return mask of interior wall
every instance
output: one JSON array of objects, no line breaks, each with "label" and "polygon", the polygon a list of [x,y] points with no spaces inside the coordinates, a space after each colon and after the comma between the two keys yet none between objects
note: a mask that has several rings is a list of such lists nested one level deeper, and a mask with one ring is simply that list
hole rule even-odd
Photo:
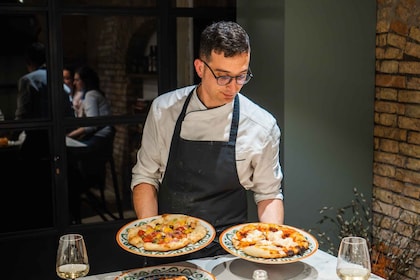
[{"label": "interior wall", "polygon": [[353,187],[357,189],[369,198],[372,190],[373,117],[375,59],[375,37],[376,5],[374,0],[357,0],[353,1],[337,0],[311,0],[255,1],[238,0],[238,22],[244,26],[250,34],[252,47],[251,66],[256,78],[243,88],[244,93],[272,112],[277,119],[282,131],[282,145],[281,154],[284,176],[283,182],[285,194],[285,223],[305,229],[317,227],[316,223],[321,217],[318,211],[324,206],[341,207],[347,205],[353,197]]},{"label": "interior wall", "polygon": [[[249,33],[251,44],[251,58],[250,67],[254,76],[250,82],[242,88],[241,92],[274,115],[282,130],[284,118],[284,81],[284,71],[283,67],[284,59],[283,55],[284,51],[283,37],[284,23],[284,1],[279,1],[263,0],[259,1],[245,0],[237,0],[237,21]],[[248,193],[248,215],[250,221],[258,221],[256,207],[253,198],[252,193]],[[283,159],[281,151],[281,161],[285,160]],[[284,139],[284,134],[281,138]],[[282,141],[281,146],[284,146]]]}]

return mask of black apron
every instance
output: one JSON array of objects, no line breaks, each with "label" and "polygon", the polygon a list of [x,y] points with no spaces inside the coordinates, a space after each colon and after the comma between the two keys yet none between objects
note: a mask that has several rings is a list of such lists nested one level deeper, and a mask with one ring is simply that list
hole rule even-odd
[{"label": "black apron", "polygon": [[176,124],[171,144],[166,172],[158,195],[159,214],[170,213],[181,213],[203,219],[213,225],[216,230],[216,237],[212,243],[203,249],[188,255],[185,259],[208,257],[227,253],[219,244],[219,234],[228,227],[246,222],[247,218],[247,204],[246,191],[239,181],[236,166],[235,146],[239,120],[239,97],[235,96],[229,142],[215,141],[195,141],[185,140],[180,137],[181,125],[183,121],[193,92],[191,92],[187,98]]}]

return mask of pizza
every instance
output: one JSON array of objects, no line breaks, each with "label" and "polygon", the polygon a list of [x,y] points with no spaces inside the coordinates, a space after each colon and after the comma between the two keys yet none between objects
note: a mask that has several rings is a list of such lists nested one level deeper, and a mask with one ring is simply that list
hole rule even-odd
[{"label": "pizza", "polygon": [[0,147],[7,147],[8,145],[8,141],[9,141],[7,137],[0,137]]},{"label": "pizza", "polygon": [[238,250],[240,250],[246,254],[254,257],[265,258],[279,258],[290,257],[303,254],[309,247],[309,242],[305,236],[298,230],[292,227],[282,225],[266,223],[249,223],[251,224],[246,224],[238,229],[234,234],[232,238],[232,245]]},{"label": "pizza", "polygon": [[138,248],[142,248],[147,251],[169,251],[179,249],[195,243],[199,241],[207,235],[207,229],[201,224],[199,219],[187,215],[179,214],[164,214],[144,224],[128,229],[128,234],[127,238],[129,243]]},{"label": "pizza", "polygon": [[189,279],[185,276],[172,276],[174,277],[169,277],[159,278],[159,280],[187,280]]}]

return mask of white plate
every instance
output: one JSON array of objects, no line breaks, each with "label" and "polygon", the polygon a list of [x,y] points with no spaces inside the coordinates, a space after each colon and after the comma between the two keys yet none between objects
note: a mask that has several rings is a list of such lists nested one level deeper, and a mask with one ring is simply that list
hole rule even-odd
[{"label": "white plate", "polygon": [[[285,226],[298,231],[303,234],[309,243],[309,247],[303,254],[290,257],[278,258],[266,258],[254,257],[247,254],[242,251],[235,248],[232,243],[232,238],[237,231],[241,228],[248,224],[241,224],[229,228],[222,232],[219,238],[219,242],[224,249],[231,254],[239,257],[246,260],[259,263],[270,264],[280,264],[296,262],[301,260],[310,256],[316,252],[318,248],[318,243],[316,239],[310,234],[300,229],[289,226]],[[254,223],[248,223],[251,224],[256,224]]]},{"label": "white plate", "polygon": [[166,265],[164,266],[155,266],[138,269],[131,270],[122,274],[115,279],[118,280],[154,280],[159,279],[163,277],[178,276],[186,276],[190,280],[216,280],[215,276],[208,272],[204,270],[196,268],[187,267],[179,266],[174,266]]},{"label": "white plate", "polygon": [[117,232],[116,237],[117,242],[120,247],[127,251],[135,254],[144,256],[161,257],[171,257],[178,256],[191,253],[199,250],[205,247],[209,244],[214,240],[216,234],[215,230],[213,226],[207,222],[201,219],[195,218],[206,228],[207,232],[206,236],[194,244],[191,244],[185,247],[180,249],[163,252],[159,251],[148,251],[143,248],[138,248],[128,243],[128,229],[131,228],[148,223],[162,216],[155,216],[153,217],[147,218],[133,221],[125,225]]}]

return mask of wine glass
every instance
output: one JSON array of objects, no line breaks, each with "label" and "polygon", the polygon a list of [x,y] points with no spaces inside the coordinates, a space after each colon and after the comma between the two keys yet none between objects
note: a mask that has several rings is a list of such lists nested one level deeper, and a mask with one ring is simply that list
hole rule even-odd
[{"label": "wine glass", "polygon": [[74,279],[85,276],[88,274],[90,266],[89,265],[87,252],[85,242],[83,236],[80,234],[73,233],[61,236],[59,240],[59,244],[57,252],[56,267],[56,272],[59,277],[63,279]]},{"label": "wine glass", "polygon": [[337,260],[336,272],[340,279],[345,280],[366,280],[370,278],[371,268],[370,257],[366,239],[359,237],[344,237],[341,241],[338,253]]}]

